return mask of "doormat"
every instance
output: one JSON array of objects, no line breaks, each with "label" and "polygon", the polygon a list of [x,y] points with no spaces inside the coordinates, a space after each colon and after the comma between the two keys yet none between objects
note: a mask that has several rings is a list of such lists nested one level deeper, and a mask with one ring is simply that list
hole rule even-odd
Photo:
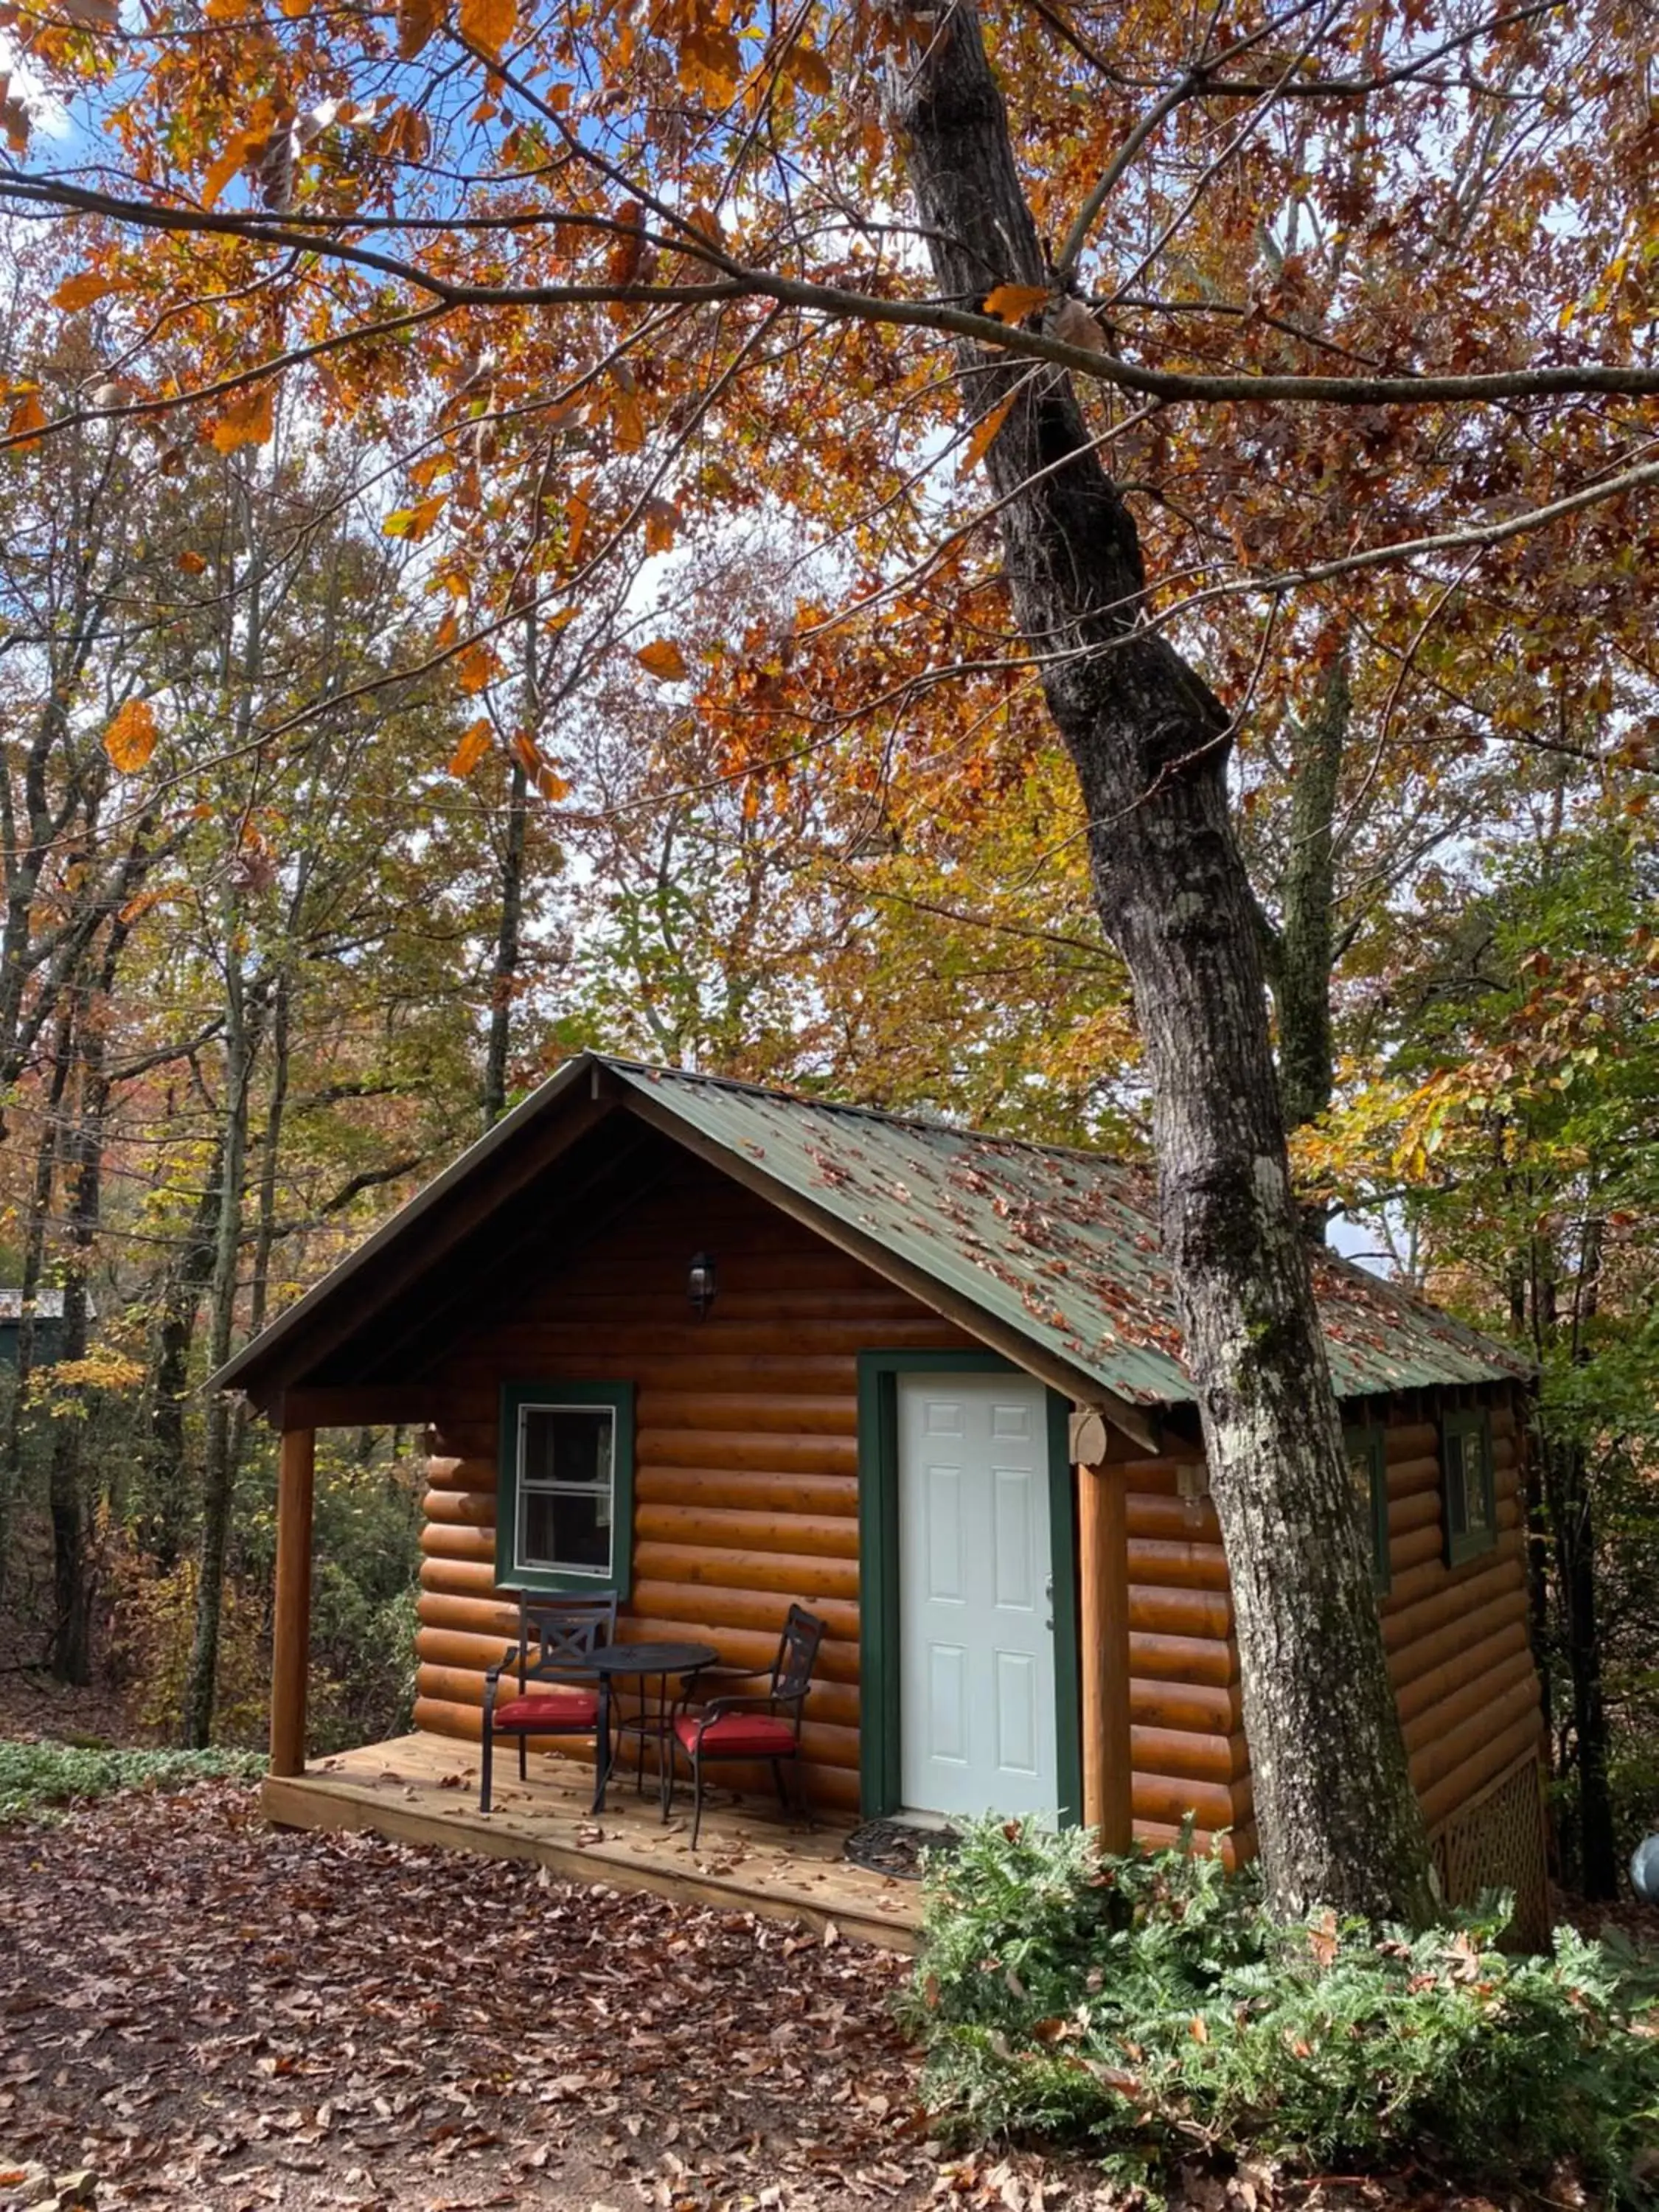
[{"label": "doormat", "polygon": [[868,1870],[900,1880],[916,1881],[923,1876],[923,1853],[949,1854],[958,1847],[961,1838],[955,1831],[920,1826],[890,1820],[876,1820],[862,1824],[848,1836],[843,1846],[843,1858]]}]

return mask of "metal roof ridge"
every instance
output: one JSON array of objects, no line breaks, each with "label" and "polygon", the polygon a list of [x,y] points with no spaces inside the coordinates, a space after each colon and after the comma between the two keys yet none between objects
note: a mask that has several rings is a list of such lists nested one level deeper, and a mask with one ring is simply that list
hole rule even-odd
[{"label": "metal roof ridge", "polygon": [[884,1108],[865,1103],[822,1097],[787,1086],[653,1063],[595,1051],[588,1056],[613,1069],[678,1083],[727,1089],[824,1112],[876,1120],[892,1126],[914,1128],[963,1141],[999,1146],[1081,1161],[1097,1165],[1151,1173],[1152,1163],[1087,1147],[1052,1143],[951,1123],[939,1116]]}]

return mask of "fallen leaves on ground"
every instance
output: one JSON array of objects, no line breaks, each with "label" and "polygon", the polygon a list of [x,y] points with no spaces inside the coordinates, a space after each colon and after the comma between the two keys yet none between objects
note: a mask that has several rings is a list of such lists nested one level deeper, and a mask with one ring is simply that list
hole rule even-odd
[{"label": "fallen leaves on ground", "polygon": [[212,1785],[111,1800],[55,1828],[0,1832],[0,2166],[33,2179],[0,2203],[39,2200],[40,2176],[90,2172],[100,2205],[416,2207],[444,2212],[498,2206],[819,2212],[864,2205],[1087,2203],[1093,2191],[1035,2196],[990,2161],[943,2162],[915,2104],[913,2057],[891,2023],[888,2002],[903,1962],[842,1938],[829,1945],[787,1923],[550,1880],[536,1867],[401,1846],[374,1835],[282,1834],[264,1824],[246,1789]]}]

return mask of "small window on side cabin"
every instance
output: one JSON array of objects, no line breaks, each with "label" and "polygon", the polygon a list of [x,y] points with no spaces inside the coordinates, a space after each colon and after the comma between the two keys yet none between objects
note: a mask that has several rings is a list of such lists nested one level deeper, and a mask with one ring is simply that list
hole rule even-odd
[{"label": "small window on side cabin", "polygon": [[1497,1522],[1490,1421],[1486,1410],[1479,1407],[1446,1412],[1442,1419],[1443,1498],[1448,1563],[1454,1566],[1492,1549],[1497,1540]]},{"label": "small window on side cabin", "polygon": [[1372,1422],[1346,1427],[1344,1433],[1348,1461],[1370,1561],[1373,1587],[1381,1595],[1389,1588],[1389,1535],[1385,1433],[1381,1423]]},{"label": "small window on side cabin", "polygon": [[628,1592],[632,1538],[633,1392],[631,1384],[509,1385],[502,1393],[497,1534],[497,1580],[505,1588]]}]

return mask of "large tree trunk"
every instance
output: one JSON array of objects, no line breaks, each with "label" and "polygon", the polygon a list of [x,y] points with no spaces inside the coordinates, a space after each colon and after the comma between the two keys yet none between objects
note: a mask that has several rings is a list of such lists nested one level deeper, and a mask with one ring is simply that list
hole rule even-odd
[{"label": "large tree trunk", "polygon": [[[988,455],[1016,621],[1042,656],[1046,700],[1080,776],[1098,912],[1131,971],[1153,1097],[1163,1239],[1177,1297],[1231,1578],[1259,1835],[1272,1906],[1288,1915],[1319,1904],[1421,1923],[1434,1910],[1426,1842],[1407,1769],[1287,1164],[1254,899],[1231,829],[1224,775],[1231,726],[1213,693],[1161,635],[1136,627],[1145,574],[1134,520],[1095,456],[1067,380],[975,352],[963,362],[968,403],[979,414],[1018,394]],[[1005,112],[970,3],[925,20],[928,40],[902,96],[912,180],[941,294],[977,300],[1000,282],[1042,287],[1045,264],[1015,168]]]}]

